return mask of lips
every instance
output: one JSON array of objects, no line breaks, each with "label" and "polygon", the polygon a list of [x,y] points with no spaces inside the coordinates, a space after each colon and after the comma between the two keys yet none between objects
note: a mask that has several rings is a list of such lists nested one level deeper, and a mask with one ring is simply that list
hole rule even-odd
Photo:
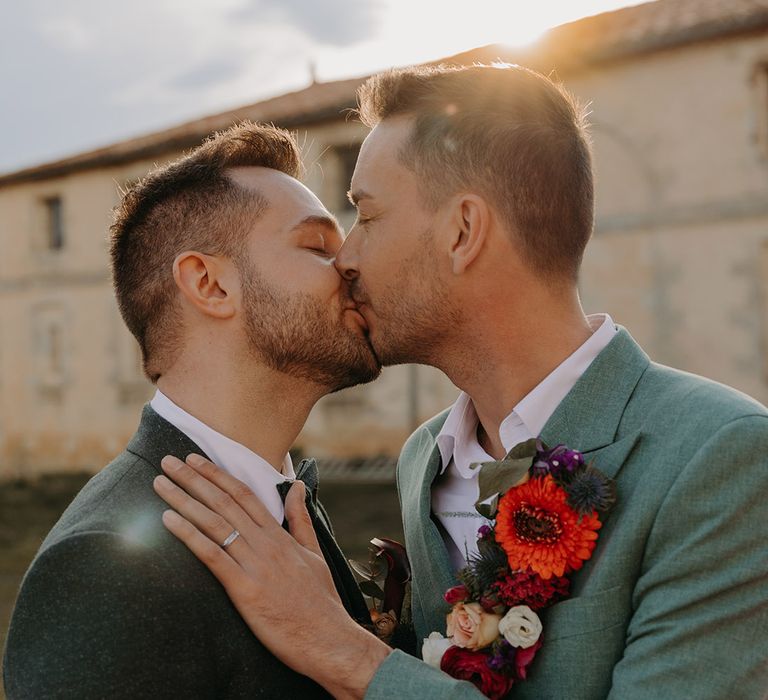
[{"label": "lips", "polygon": [[353,306],[349,306],[344,309],[344,311],[353,317],[357,323],[366,334],[369,329],[368,324],[363,314],[359,311],[357,307]]}]

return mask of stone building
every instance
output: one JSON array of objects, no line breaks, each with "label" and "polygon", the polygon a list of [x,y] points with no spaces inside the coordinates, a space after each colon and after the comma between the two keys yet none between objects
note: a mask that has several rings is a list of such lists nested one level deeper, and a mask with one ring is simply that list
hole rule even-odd
[{"label": "stone building", "polygon": [[[557,27],[526,53],[492,45],[450,58],[450,62],[509,60],[557,75],[581,100],[591,103],[597,182],[597,222],[583,268],[582,293],[586,311],[606,310],[633,333],[655,360],[715,378],[768,402],[768,0],[660,0]],[[136,426],[139,410],[153,390],[141,374],[138,348],[121,323],[109,284],[106,237],[110,211],[118,199],[118,188],[200,142],[208,134],[241,119],[272,122],[299,132],[308,168],[306,182],[348,226],[353,216],[344,197],[364,128],[346,116],[360,79],[322,84],[69,158],[0,175],[0,478],[55,470],[99,467],[119,451]],[[389,368],[378,382],[327,397],[313,412],[297,446],[316,455],[363,456],[395,453],[413,426],[451,402],[457,390],[434,370],[422,367]]]}]

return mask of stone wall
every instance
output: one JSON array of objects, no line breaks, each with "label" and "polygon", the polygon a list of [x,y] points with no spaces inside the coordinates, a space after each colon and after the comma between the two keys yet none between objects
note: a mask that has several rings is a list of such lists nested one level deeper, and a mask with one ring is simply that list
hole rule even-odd
[{"label": "stone wall", "polygon": [[[586,311],[605,311],[627,327],[655,360],[709,376],[768,402],[767,360],[768,242],[768,102],[764,90],[768,36],[754,35],[698,44],[646,55],[565,77],[568,87],[591,106],[597,175],[597,226],[584,263],[581,287]],[[141,177],[153,164],[147,161],[0,189],[0,476],[28,475],[51,470],[97,469],[121,449],[136,426],[140,409],[153,390],[140,374],[137,346],[121,324],[111,292],[107,270],[106,233],[110,210],[118,200],[117,186]],[[457,390],[432,368],[389,367],[378,382],[327,397],[315,408],[297,445],[306,453],[324,457],[395,455],[411,428],[452,402]],[[349,147],[364,138],[364,127],[342,117],[336,122],[319,124],[300,133],[308,168],[306,182],[348,226],[353,216],[342,202],[349,174]],[[66,243],[61,251],[46,249],[44,200],[60,196]]]}]

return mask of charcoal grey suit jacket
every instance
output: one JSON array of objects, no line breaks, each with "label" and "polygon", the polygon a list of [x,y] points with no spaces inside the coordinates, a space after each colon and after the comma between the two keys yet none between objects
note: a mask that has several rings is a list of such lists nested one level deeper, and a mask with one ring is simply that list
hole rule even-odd
[{"label": "charcoal grey suit jacket", "polygon": [[[246,626],[217,580],[160,522],[165,503],[155,495],[152,485],[162,457],[169,453],[183,459],[191,452],[202,453],[199,447],[147,406],[138,430],[125,451],[85,486],[46,538],[23,581],[10,626],[4,660],[4,683],[9,700],[52,698],[298,698],[328,697],[324,690],[308,678],[293,672],[268,652]],[[361,619],[367,615],[365,604],[343,557],[320,515],[314,523],[343,601],[352,616]],[[299,580],[285,590],[284,604],[289,607],[293,597],[312,595],[311,589]]]}]

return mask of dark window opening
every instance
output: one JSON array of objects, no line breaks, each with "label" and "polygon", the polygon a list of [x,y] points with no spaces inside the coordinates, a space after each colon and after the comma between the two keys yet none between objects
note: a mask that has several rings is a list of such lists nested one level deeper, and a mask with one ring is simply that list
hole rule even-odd
[{"label": "dark window opening", "polygon": [[44,200],[44,204],[46,211],[46,223],[47,245],[50,250],[59,250],[63,248],[64,244],[63,218],[62,215],[62,201],[60,197],[52,197]]}]

